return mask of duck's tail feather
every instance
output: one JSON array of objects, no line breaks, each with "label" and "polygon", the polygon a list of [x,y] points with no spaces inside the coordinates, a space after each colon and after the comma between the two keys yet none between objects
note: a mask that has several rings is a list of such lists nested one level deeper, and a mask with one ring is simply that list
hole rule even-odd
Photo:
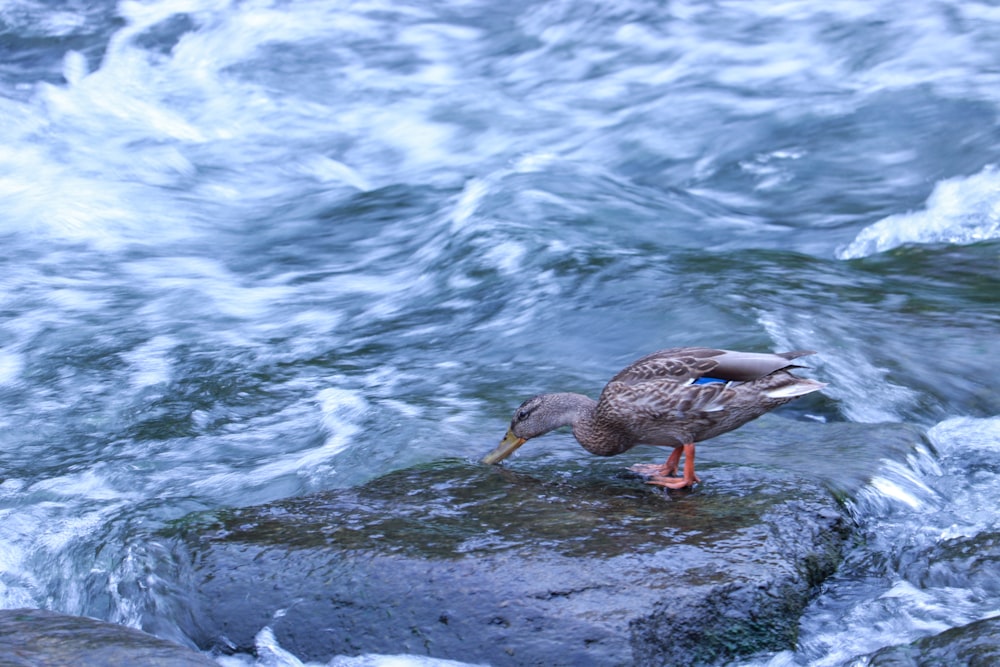
[{"label": "duck's tail feather", "polygon": [[763,393],[768,397],[777,399],[786,398],[793,398],[820,390],[827,386],[828,384],[807,378],[801,378],[790,376],[795,378],[793,382],[783,383],[767,390]]}]

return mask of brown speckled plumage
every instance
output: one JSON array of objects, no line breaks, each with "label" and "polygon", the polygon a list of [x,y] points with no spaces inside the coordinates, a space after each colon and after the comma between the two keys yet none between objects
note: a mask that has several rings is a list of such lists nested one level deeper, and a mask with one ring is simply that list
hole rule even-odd
[{"label": "brown speckled plumage", "polygon": [[[650,483],[673,487],[687,486],[697,480],[693,469],[694,443],[709,439],[736,428],[793,399],[825,387],[823,383],[795,376],[790,370],[796,367],[792,360],[813,352],[803,351],[774,354],[738,352],[696,347],[662,350],[643,357],[619,372],[609,381],[597,401],[583,395],[570,393],[542,394],[525,401],[515,412],[506,438],[483,462],[495,463],[505,458],[526,440],[541,435],[561,426],[571,426],[575,437],[586,450],[599,456],[614,456],[640,444],[674,447],[674,452],[663,466],[644,467],[643,471],[652,473]],[[683,446],[688,459],[684,479],[670,477],[676,470]],[[702,377],[726,381],[694,384]]]}]

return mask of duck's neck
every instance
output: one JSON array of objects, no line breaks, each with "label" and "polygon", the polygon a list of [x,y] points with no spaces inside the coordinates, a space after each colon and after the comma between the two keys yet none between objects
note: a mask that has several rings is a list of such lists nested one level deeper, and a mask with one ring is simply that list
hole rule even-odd
[{"label": "duck's neck", "polygon": [[553,429],[564,426],[570,426],[576,439],[586,449],[594,453],[598,453],[603,449],[601,435],[595,421],[596,401],[585,395],[574,393],[554,393],[546,395],[546,403],[551,415],[550,420]]},{"label": "duck's neck", "polygon": [[548,420],[552,425],[552,429],[564,426],[574,426],[583,421],[592,421],[597,402],[587,396],[575,393],[566,392],[546,394],[544,398],[546,410],[549,414]]}]

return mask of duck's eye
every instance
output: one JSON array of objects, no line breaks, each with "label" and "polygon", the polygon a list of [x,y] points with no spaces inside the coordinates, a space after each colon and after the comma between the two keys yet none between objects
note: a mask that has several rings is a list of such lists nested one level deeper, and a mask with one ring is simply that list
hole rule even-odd
[{"label": "duck's eye", "polygon": [[528,411],[524,410],[520,410],[517,414],[517,420],[520,421],[524,421],[528,416]]}]

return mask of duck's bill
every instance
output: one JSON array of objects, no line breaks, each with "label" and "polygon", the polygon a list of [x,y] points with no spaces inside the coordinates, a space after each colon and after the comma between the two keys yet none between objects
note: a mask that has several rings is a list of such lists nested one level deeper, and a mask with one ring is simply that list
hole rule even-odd
[{"label": "duck's bill", "polygon": [[482,459],[482,463],[487,464],[495,464],[505,459],[527,440],[514,435],[509,429],[504,438],[495,449]]}]

